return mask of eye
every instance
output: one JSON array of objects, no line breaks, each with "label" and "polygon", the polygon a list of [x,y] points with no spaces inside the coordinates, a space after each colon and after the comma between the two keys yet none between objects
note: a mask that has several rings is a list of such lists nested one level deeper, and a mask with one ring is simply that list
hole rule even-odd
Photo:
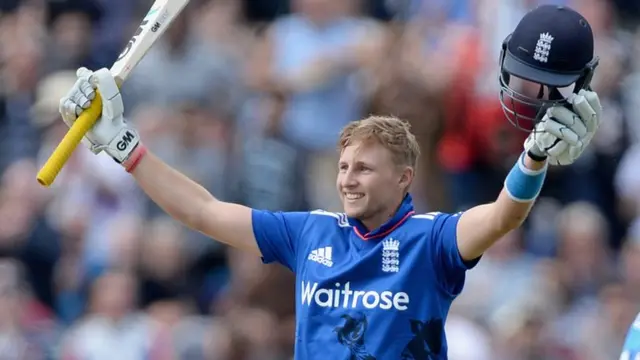
[{"label": "eye", "polygon": [[346,164],[339,164],[339,170],[342,171],[346,171],[348,169],[348,165]]}]

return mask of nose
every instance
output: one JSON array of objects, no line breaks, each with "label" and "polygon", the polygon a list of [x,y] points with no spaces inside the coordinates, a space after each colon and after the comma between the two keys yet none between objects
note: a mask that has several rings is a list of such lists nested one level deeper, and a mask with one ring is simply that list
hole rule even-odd
[{"label": "nose", "polygon": [[341,186],[344,188],[353,188],[357,186],[358,184],[357,178],[352,170],[345,170],[345,171],[341,173]]}]

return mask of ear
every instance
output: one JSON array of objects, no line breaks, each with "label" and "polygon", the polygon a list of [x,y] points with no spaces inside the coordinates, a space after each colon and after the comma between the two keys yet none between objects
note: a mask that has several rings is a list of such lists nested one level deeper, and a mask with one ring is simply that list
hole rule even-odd
[{"label": "ear", "polygon": [[408,188],[411,184],[415,175],[415,170],[411,167],[408,166],[403,168],[399,181],[399,186],[403,188]]}]

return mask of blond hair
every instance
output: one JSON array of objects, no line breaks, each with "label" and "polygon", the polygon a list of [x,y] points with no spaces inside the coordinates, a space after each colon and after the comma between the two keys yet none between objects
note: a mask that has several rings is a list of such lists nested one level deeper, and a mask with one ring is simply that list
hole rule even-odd
[{"label": "blond hair", "polygon": [[416,167],[417,160],[420,155],[420,147],[415,137],[410,130],[410,125],[406,122],[398,118],[389,116],[370,116],[367,118],[352,122],[343,128],[340,134],[338,146],[339,151],[357,142],[376,142],[382,145],[390,151],[396,164]]}]

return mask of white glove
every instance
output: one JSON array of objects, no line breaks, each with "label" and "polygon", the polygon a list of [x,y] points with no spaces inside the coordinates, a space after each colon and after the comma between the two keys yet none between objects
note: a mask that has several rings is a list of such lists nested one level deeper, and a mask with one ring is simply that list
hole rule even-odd
[{"label": "white glove", "polygon": [[594,136],[600,124],[602,109],[597,92],[581,90],[578,94],[571,94],[567,99],[573,111],[563,106],[555,106],[548,109],[541,122],[536,125],[534,130],[525,141],[524,146],[525,150],[539,156],[547,156],[550,164],[555,165],[568,165],[573,163],[582,153]]},{"label": "white glove", "polygon": [[124,108],[121,94],[115,80],[108,69],[104,68],[93,72],[83,67],[77,70],[77,80],[71,90],[60,100],[59,111],[64,122],[70,127],[85,109],[89,108],[91,102],[96,96],[96,88],[100,91],[102,100],[102,114],[90,131],[86,135],[83,141],[95,154],[104,151],[122,165],[139,143],[139,136],[136,130],[128,126],[123,116]]}]

